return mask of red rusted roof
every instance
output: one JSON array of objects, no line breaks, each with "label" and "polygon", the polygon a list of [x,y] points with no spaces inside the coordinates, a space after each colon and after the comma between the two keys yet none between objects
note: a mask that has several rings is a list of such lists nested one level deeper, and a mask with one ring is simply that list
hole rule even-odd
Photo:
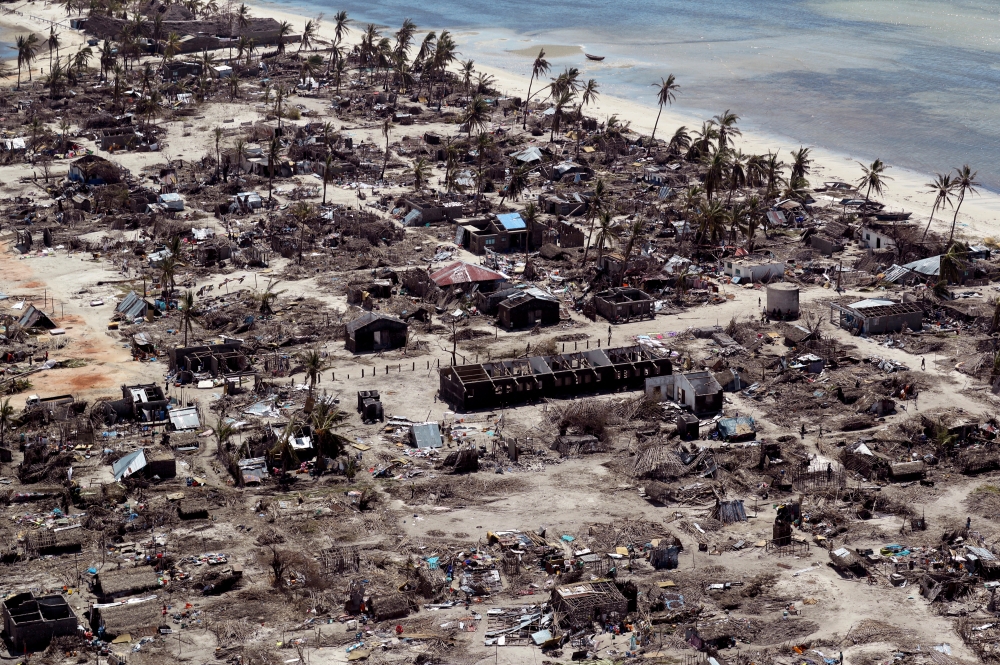
[{"label": "red rusted roof", "polygon": [[506,280],[507,276],[502,273],[480,266],[460,261],[456,261],[432,273],[430,277],[437,285],[442,287],[456,284],[471,283],[500,280]]}]

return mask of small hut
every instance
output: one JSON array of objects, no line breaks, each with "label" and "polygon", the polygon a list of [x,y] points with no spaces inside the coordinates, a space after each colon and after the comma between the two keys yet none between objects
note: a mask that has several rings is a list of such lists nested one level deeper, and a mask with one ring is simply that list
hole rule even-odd
[{"label": "small hut", "polygon": [[381,621],[401,618],[407,616],[410,611],[409,603],[405,595],[401,594],[389,594],[391,595],[375,596],[369,598],[367,605],[369,613],[373,616],[376,621]]}]

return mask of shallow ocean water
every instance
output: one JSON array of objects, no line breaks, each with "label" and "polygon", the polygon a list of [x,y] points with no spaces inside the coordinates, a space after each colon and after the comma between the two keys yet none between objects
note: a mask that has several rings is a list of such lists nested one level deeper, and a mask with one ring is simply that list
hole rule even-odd
[{"label": "shallow ocean water", "polygon": [[879,157],[892,165],[929,174],[969,163],[989,190],[1000,190],[1000,0],[932,2],[921,0],[754,0],[739,2],[732,0],[576,0],[569,2],[438,0],[413,3],[402,0],[382,0],[376,4],[349,0],[336,4],[291,0],[277,3],[314,15],[345,9],[356,23],[374,22],[393,30],[408,16],[424,29],[453,29],[463,57],[528,75],[531,57],[512,52],[544,44],[579,45],[583,51],[607,56],[604,62],[588,62],[580,53],[552,59],[554,73],[566,66],[579,66],[585,78],[597,78],[603,92],[654,105],[655,91],[650,84],[673,72],[682,86],[675,108],[708,118],[729,108],[741,116],[743,128],[781,136],[867,161]]}]

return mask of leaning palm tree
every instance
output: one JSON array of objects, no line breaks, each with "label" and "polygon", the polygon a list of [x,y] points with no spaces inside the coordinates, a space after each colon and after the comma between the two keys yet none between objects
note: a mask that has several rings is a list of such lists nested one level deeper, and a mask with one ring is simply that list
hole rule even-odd
[{"label": "leaning palm tree", "polygon": [[545,53],[544,49],[540,49],[539,53],[533,63],[531,76],[529,80],[528,92],[524,106],[524,116],[522,129],[526,129],[526,122],[531,96],[531,88],[533,81],[548,73],[550,69],[550,64],[545,58]]},{"label": "leaning palm tree", "polygon": [[668,144],[667,149],[670,154],[677,155],[687,151],[691,145],[691,138],[685,125],[681,126],[675,131]]},{"label": "leaning palm tree", "polygon": [[977,172],[972,171],[967,164],[960,168],[956,168],[956,176],[954,182],[954,188],[959,192],[957,204],[955,208],[948,244],[949,247],[952,243],[958,214],[967,192],[973,194],[978,193],[977,187],[981,184],[975,181]]},{"label": "leaning palm tree", "polygon": [[469,103],[464,112],[462,118],[463,124],[465,124],[470,141],[474,130],[477,134],[486,130],[489,124],[490,118],[490,110],[489,105],[485,98],[481,95],[476,95]]},{"label": "leaning palm tree", "polygon": [[412,176],[414,180],[414,191],[419,192],[429,179],[431,172],[431,167],[426,158],[420,157],[413,164],[409,172]]},{"label": "leaning palm tree", "polygon": [[933,182],[927,184],[930,193],[934,194],[935,198],[927,225],[921,239],[922,241],[925,239],[930,227],[935,213],[946,206],[953,206],[951,198],[955,188],[955,183],[952,179],[951,174],[942,174],[938,173]]},{"label": "leaning palm tree", "polygon": [[587,241],[585,245],[584,254],[580,265],[586,265],[586,263],[594,233],[595,220],[598,215],[606,210],[609,206],[610,190],[607,188],[603,179],[599,179],[595,185],[594,191],[588,202],[589,230]]},{"label": "leaning palm tree", "polygon": [[262,315],[271,315],[274,313],[273,306],[277,301],[278,297],[286,291],[277,291],[273,288],[278,284],[278,280],[270,280],[264,290],[255,292],[252,295],[253,300],[258,304],[258,312]]},{"label": "leaning palm tree", "polygon": [[659,84],[652,84],[653,87],[658,87],[657,98],[659,109],[651,137],[651,142],[655,142],[655,135],[662,112],[663,105],[671,105],[676,98],[676,92],[679,88],[674,75],[670,73],[666,79],[662,78]]},{"label": "leaning palm tree", "polygon": [[334,459],[341,455],[353,441],[333,431],[345,425],[346,414],[328,400],[320,400],[310,415],[316,447],[320,454],[317,458],[327,457]]},{"label": "leaning palm tree", "polygon": [[170,60],[180,51],[181,44],[180,36],[174,32],[168,33],[168,35],[164,43],[163,58],[161,62],[161,68],[165,66],[166,62]]},{"label": "leaning palm tree", "polygon": [[622,286],[626,272],[628,268],[628,263],[634,250],[636,244],[643,235],[645,230],[646,220],[640,217],[632,222],[630,229],[629,237],[623,253],[623,264],[622,269],[617,278],[617,286]]},{"label": "leaning palm tree", "polygon": [[859,162],[857,163],[862,167],[863,175],[858,181],[859,188],[866,188],[866,194],[865,199],[866,207],[870,200],[870,196],[873,191],[879,196],[883,196],[886,186],[886,181],[893,179],[884,173],[889,167],[883,163],[880,159],[876,159],[872,164],[867,166]]},{"label": "leaning palm tree", "polygon": [[579,156],[582,134],[583,108],[592,103],[596,102],[599,97],[598,89],[600,84],[594,79],[589,79],[581,91],[580,103],[577,114],[576,149],[576,154],[578,158]]}]

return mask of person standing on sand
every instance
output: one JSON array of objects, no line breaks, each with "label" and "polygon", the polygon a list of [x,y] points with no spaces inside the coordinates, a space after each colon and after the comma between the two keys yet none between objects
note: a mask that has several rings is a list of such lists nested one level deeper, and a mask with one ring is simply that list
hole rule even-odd
[{"label": "person standing on sand", "polygon": [[926,368],[925,359],[923,356],[921,359],[921,370],[924,371],[925,371]]}]

